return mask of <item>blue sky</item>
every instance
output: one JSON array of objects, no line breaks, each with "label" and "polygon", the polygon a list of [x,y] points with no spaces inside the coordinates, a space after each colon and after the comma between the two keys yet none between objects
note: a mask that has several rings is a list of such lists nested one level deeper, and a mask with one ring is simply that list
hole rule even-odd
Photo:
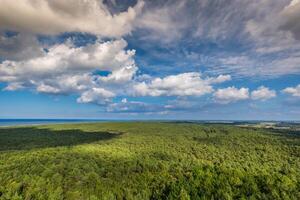
[{"label": "blue sky", "polygon": [[0,93],[0,118],[80,118],[103,119],[172,119],[227,120],[300,120],[300,0],[294,0],[180,0],[176,1],[93,0],[89,1],[77,0],[70,2],[57,0],[23,1],[17,4],[13,1],[0,0]]}]

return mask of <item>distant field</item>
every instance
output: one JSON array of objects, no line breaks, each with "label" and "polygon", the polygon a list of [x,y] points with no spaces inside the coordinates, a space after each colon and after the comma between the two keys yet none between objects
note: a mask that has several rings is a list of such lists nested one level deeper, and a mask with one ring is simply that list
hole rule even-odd
[{"label": "distant field", "polygon": [[16,199],[72,199],[76,200],[85,199],[95,200],[102,199],[192,199],[300,199],[300,132],[288,130],[270,130],[259,128],[244,128],[231,125],[208,125],[177,123],[141,122],[124,122],[120,123],[102,123],[51,125],[30,127],[0,128],[0,199],[9,200]]}]

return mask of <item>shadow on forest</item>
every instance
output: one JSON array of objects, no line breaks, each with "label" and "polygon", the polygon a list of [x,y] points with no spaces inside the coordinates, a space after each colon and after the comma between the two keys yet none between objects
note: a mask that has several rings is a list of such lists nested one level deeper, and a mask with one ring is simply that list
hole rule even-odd
[{"label": "shadow on forest", "polygon": [[300,131],[294,130],[285,130],[275,129],[271,129],[273,133],[276,133],[278,135],[287,137],[298,138],[300,137]]},{"label": "shadow on forest", "polygon": [[287,145],[298,146],[300,145],[300,131],[298,130],[277,129],[267,128],[263,129],[261,128],[250,128],[248,127],[244,129],[246,129],[255,131],[259,131],[264,130],[267,135],[271,136],[276,139]]},{"label": "shadow on forest", "polygon": [[120,133],[98,132],[86,132],[78,129],[68,130],[58,130],[44,129],[33,127],[24,127],[20,128],[0,128],[0,151],[17,150],[21,150],[39,148],[53,147],[64,146],[71,146],[81,144],[94,142],[102,140],[107,140],[111,139],[120,135]]},{"label": "shadow on forest", "polygon": [[294,145],[299,146],[300,144],[300,131],[292,130],[284,130],[272,129],[272,135],[278,138],[284,143],[288,145]]}]

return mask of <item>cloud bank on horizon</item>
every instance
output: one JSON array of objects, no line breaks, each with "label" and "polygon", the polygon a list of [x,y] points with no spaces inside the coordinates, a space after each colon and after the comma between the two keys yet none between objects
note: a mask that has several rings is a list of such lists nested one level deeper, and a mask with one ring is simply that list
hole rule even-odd
[{"label": "cloud bank on horizon", "polygon": [[286,103],[300,101],[300,0],[222,0],[218,1],[198,0],[192,1],[184,0],[170,1],[130,0],[126,1],[114,0],[15,0],[0,0],[0,81],[3,87],[0,95],[9,95],[9,92],[25,91],[53,96],[74,96],[79,104],[95,104],[104,113],[124,113],[138,115],[172,115],[176,113],[184,113],[184,118],[196,118],[203,113],[210,113],[204,116],[217,119],[219,114],[223,116],[239,113],[241,109],[251,109],[252,114],[268,113],[265,118],[278,115],[278,118],[288,116],[299,119],[300,107],[297,103]]}]

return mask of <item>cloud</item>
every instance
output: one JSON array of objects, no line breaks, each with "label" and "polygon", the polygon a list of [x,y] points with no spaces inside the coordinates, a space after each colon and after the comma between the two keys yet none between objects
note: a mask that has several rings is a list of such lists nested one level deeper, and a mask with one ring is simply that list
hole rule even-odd
[{"label": "cloud", "polygon": [[290,31],[296,39],[300,40],[300,20],[299,22],[300,16],[300,1],[298,0],[292,0],[290,4],[284,8],[284,9],[281,14],[282,20],[282,24],[280,28]]},{"label": "cloud", "polygon": [[[45,83],[42,83],[38,85],[36,89],[39,92],[43,93],[47,93],[54,94],[59,93],[62,91],[59,88],[44,84]],[[10,85],[7,87],[11,87],[11,83]],[[17,89],[19,88],[15,88],[13,89]]]},{"label": "cloud", "polygon": [[300,47],[299,42],[296,41],[299,39],[299,23],[297,19],[299,18],[299,11],[300,5],[298,0],[269,0],[263,1],[260,5],[259,12],[254,15],[246,21],[245,30],[246,33],[249,33],[250,38],[248,40],[249,42],[253,42],[256,52],[263,55],[266,54],[287,52],[299,52]]},{"label": "cloud", "polygon": [[288,87],[283,90],[283,92],[291,95],[295,97],[300,97],[300,84],[295,87]]},{"label": "cloud", "polygon": [[187,28],[188,22],[185,11],[187,4],[187,0],[183,0],[179,1],[163,1],[159,2],[157,1],[154,3],[150,1],[146,1],[142,14],[138,18],[135,23],[135,27],[141,31],[142,39],[145,40],[157,40],[163,43],[170,43],[176,40],[181,38],[183,34],[183,31]]},{"label": "cloud", "polygon": [[199,103],[199,98],[182,97],[178,97],[178,98],[170,100],[164,105],[164,109],[170,112],[171,111],[188,111],[193,112],[199,110],[201,107],[201,103]]},{"label": "cloud", "polygon": [[225,56],[223,55],[219,57],[215,57],[214,63],[207,63],[207,65],[212,65],[206,71],[212,74],[229,74],[233,77],[254,77],[258,79],[273,78],[285,75],[294,74],[300,74],[300,52],[288,52],[286,53],[282,53],[278,56],[274,55],[271,57],[264,57],[262,56],[249,54],[247,55]]},{"label": "cloud", "polygon": [[165,111],[163,105],[160,105],[151,103],[147,103],[139,101],[129,101],[125,98],[120,102],[112,103],[108,105],[106,109],[108,111],[106,112],[117,113],[160,113]]},{"label": "cloud", "polygon": [[254,100],[265,100],[276,97],[276,93],[275,90],[270,90],[269,88],[262,86],[258,88],[258,89],[251,92],[251,98]]},{"label": "cloud", "polygon": [[42,47],[37,40],[36,37],[30,34],[19,33],[11,36],[7,36],[3,34],[1,35],[0,36],[0,61],[3,60],[16,60],[18,61],[26,59],[35,57],[40,56],[43,54],[43,49]]},{"label": "cloud", "polygon": [[188,73],[184,73],[176,75],[172,75],[161,78],[155,78],[148,83],[144,82],[138,83],[134,85],[134,89],[136,93],[136,95],[147,96],[199,96],[210,93],[214,90],[211,85],[213,83],[219,83],[225,81],[230,80],[230,76],[226,76],[222,75],[216,78],[209,78],[205,80],[201,78],[201,74],[196,72],[190,72]]},{"label": "cloud", "polygon": [[245,21],[251,18],[253,14],[257,14],[257,3],[250,0],[239,1],[223,0],[216,1],[198,0],[194,1],[182,0],[168,0],[164,1],[146,1],[143,13],[136,22],[136,27],[145,30],[150,31],[142,35],[143,38],[157,40],[163,43],[168,42],[172,44],[172,42],[177,42],[182,40],[194,40],[218,42],[228,40],[236,39],[237,36],[241,38],[241,27],[243,28]]},{"label": "cloud", "polygon": [[[122,40],[117,40],[113,41],[103,42],[98,41],[93,44],[89,44],[83,47],[74,47],[70,41],[62,44],[58,44],[50,47],[41,56],[27,60],[17,61],[6,60],[0,64],[0,81],[11,83],[16,82],[32,83],[38,81],[42,81],[48,78],[56,78],[63,75],[70,74],[69,75],[91,73],[96,70],[103,71],[108,71],[112,73],[106,78],[98,76],[99,80],[104,79],[108,81],[114,82],[130,80],[137,69],[133,57],[136,51],[132,50],[123,50],[127,45],[126,41]],[[123,77],[121,71],[126,72]]]},{"label": "cloud", "polygon": [[[188,40],[192,40],[196,39],[202,41],[204,40],[220,44],[227,41],[232,42],[238,42],[248,41],[252,39],[259,43],[269,44],[282,43],[287,43],[272,40],[279,37],[287,39],[288,35],[284,32],[290,31],[279,29],[284,23],[292,21],[294,30],[297,24],[298,14],[298,0],[294,0],[290,5],[290,0],[267,0],[263,1],[243,0],[220,0],[216,1],[198,0],[194,1],[182,0],[177,0],[167,1],[146,1],[143,13],[136,22],[136,27],[151,30],[151,35],[146,38],[154,38],[163,42],[167,40],[176,42],[180,39]],[[262,40],[265,39],[266,43]]]},{"label": "cloud", "polygon": [[[84,46],[75,46],[72,40],[68,39],[63,43],[42,47],[35,43],[40,51],[34,55],[27,55],[14,60],[4,60],[0,65],[0,81],[8,84],[5,90],[31,89],[41,93],[56,95],[65,95],[74,94],[79,96],[76,102],[83,103],[95,103],[100,105],[109,104],[113,98],[119,95],[152,96],[199,96],[213,92],[212,84],[221,83],[232,79],[230,75],[220,75],[214,78],[210,77],[202,78],[200,73],[196,72],[185,73],[167,76],[163,78],[155,78],[146,74],[142,74],[135,77],[138,68],[134,61],[135,50],[126,50],[127,42],[123,39],[107,41],[96,40],[94,43],[89,43]],[[133,107],[146,107],[144,104],[133,102],[122,102],[122,104],[114,106],[115,108],[125,109],[125,105]],[[154,109],[157,106],[148,105],[144,110]],[[160,110],[168,109],[163,106]]]},{"label": "cloud", "polygon": [[228,81],[232,80],[231,79],[231,76],[229,75],[219,75],[218,77],[214,78],[209,78],[207,81],[212,84],[215,83],[222,83]]},{"label": "cloud", "polygon": [[106,37],[118,37],[130,33],[133,27],[132,25],[137,16],[140,12],[144,2],[140,1],[133,7],[129,7],[128,10],[123,12],[112,15],[106,6],[103,1],[93,0],[86,1],[84,0],[68,0],[64,1],[56,0],[41,0],[37,1],[33,0],[19,0],[15,1],[5,0],[0,0],[1,7],[0,8],[0,25],[1,29],[6,29],[15,31],[42,34],[59,34],[65,32],[84,32],[98,35]]},{"label": "cloud", "polygon": [[107,103],[105,102],[109,102],[111,99],[111,98],[115,97],[115,94],[112,92],[106,90],[102,88],[91,88],[90,90],[83,92],[79,98],[78,97],[77,102],[82,103],[96,103],[101,105]]},{"label": "cloud", "polygon": [[[300,60],[299,54],[300,50],[300,44],[291,29],[283,28],[288,18],[284,13],[293,9],[298,8],[299,1],[281,0],[275,0],[255,1],[251,0],[235,1],[230,0],[208,1],[188,1],[184,0],[180,1],[174,1],[165,1],[161,2],[153,1],[146,2],[143,13],[136,22],[139,29],[138,33],[135,32],[136,38],[146,38],[143,43],[138,46],[142,46],[147,54],[147,58],[142,58],[148,65],[148,70],[151,65],[157,66],[151,62],[155,59],[161,61],[161,63],[174,62],[174,58],[177,58],[174,64],[181,68],[169,67],[164,66],[162,70],[177,70],[176,73],[180,73],[184,72],[182,66],[189,68],[197,66],[204,66],[206,71],[213,75],[230,73],[231,77],[256,77],[258,78],[275,77],[292,74],[299,74],[300,70],[299,66]],[[191,50],[205,54],[208,59],[195,60],[181,56],[186,52],[191,52]],[[297,22],[300,20],[294,20],[293,26],[298,27]],[[168,45],[162,44],[166,41],[170,42]],[[159,41],[154,43],[151,39],[155,39]],[[293,13],[299,13],[298,9]],[[293,19],[299,19],[296,15]],[[163,54],[160,48],[164,49]]]},{"label": "cloud", "polygon": [[[62,94],[66,95],[74,93],[77,94],[77,93],[81,93],[93,87],[100,87],[100,84],[96,81],[98,77],[99,76],[93,76],[93,75],[89,73],[86,73],[82,74],[66,74],[55,77],[52,77],[46,78],[42,80],[38,79],[38,77],[32,77],[29,81],[29,83],[25,82],[24,85],[30,88],[36,88],[37,92],[51,94]],[[10,82],[9,87],[11,84]]]},{"label": "cloud", "polygon": [[249,18],[251,12],[254,13],[255,11],[252,7],[252,2],[247,0],[241,1],[222,0],[218,1],[198,1],[194,6],[193,12],[192,16],[194,21],[195,26],[194,26],[196,30],[192,33],[195,38],[210,40],[218,43],[224,41],[229,41],[235,38],[239,38],[241,35],[241,29],[244,25],[245,19]]},{"label": "cloud", "polygon": [[144,102],[131,100],[127,100],[127,98],[123,98],[120,102],[111,103],[107,106],[107,110],[108,112],[119,113],[147,113],[152,114],[150,113],[165,114],[175,112],[190,111],[194,111],[200,108],[198,102],[191,101],[185,98],[176,98],[175,100],[171,100],[166,102],[159,102],[159,104],[154,103],[152,102],[148,103]]},{"label": "cloud", "polygon": [[[125,87],[127,83],[131,81],[137,70],[133,57],[135,54],[135,50],[125,50],[127,44],[125,40],[118,40],[104,42],[97,41],[93,44],[89,44],[85,46],[76,47],[69,41],[51,46],[39,56],[18,61],[6,60],[0,63],[0,82],[8,83],[5,90],[13,90],[29,88],[41,93],[54,94],[76,94],[80,96],[77,102],[84,103],[89,103],[93,102],[98,104],[102,104],[115,96],[115,91],[118,91],[121,85]],[[101,72],[105,72],[109,75],[101,75]]]},{"label": "cloud", "polygon": [[22,89],[25,87],[21,84],[23,83],[13,82],[15,83],[10,83],[10,84],[2,90],[6,91],[13,91]]},{"label": "cloud", "polygon": [[249,90],[250,89],[241,87],[243,88],[238,89],[234,87],[227,87],[229,88],[219,89],[214,93],[214,96],[217,101],[218,102],[226,104],[232,102],[240,101],[241,100],[245,100],[249,98]]}]

